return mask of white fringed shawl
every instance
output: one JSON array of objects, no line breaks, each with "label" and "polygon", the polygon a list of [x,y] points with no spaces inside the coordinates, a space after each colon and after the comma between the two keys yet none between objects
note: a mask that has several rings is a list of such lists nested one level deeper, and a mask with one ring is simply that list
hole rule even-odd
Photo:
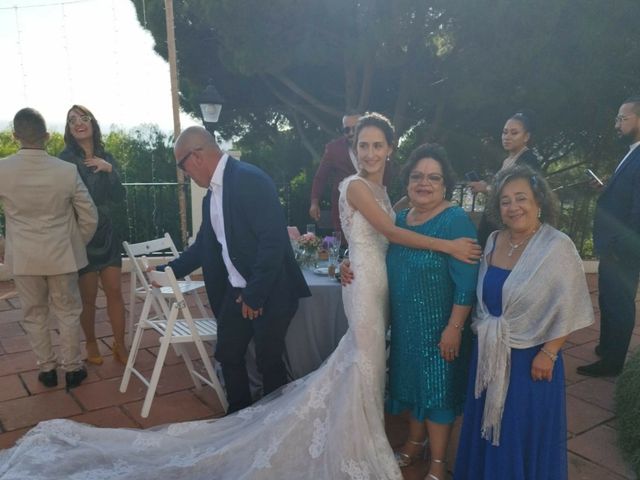
[{"label": "white fringed shawl", "polygon": [[482,437],[491,441],[493,445],[499,445],[501,421],[510,378],[511,358],[511,348],[522,349],[532,347],[563,336],[594,323],[593,311],[582,263],[573,243],[569,237],[547,224],[543,224],[531,239],[503,286],[502,303],[502,315],[496,318],[490,314],[483,302],[483,282],[488,266],[488,258],[496,238],[495,231],[487,243],[480,269],[477,287],[477,302],[472,321],[472,329],[478,336],[478,362],[475,387],[476,399],[486,388],[486,399],[482,423]]}]

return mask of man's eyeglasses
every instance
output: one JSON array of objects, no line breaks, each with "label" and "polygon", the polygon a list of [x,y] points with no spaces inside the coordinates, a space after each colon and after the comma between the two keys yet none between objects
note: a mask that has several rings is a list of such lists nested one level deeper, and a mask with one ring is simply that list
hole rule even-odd
[{"label": "man's eyeglasses", "polygon": [[632,113],[629,114],[625,115],[617,115],[615,118],[615,122],[617,123],[625,121],[632,115],[636,115]]},{"label": "man's eyeglasses", "polygon": [[349,135],[354,133],[355,131],[355,126],[345,126],[342,128],[342,132],[346,135]]},{"label": "man's eyeglasses", "polygon": [[177,162],[177,167],[182,170],[185,171],[185,163],[194,152],[203,150],[202,149],[202,147],[197,147],[193,149],[192,149]]},{"label": "man's eyeglasses", "polygon": [[80,116],[74,116],[69,118],[68,120],[68,124],[73,126],[79,122],[86,124],[91,122],[91,116],[87,115],[82,115]]},{"label": "man's eyeglasses", "polygon": [[426,175],[421,173],[411,173],[409,177],[410,182],[415,183],[421,183],[426,180],[426,182],[430,184],[435,185],[441,184],[444,180],[443,175],[437,174],[430,174]]}]

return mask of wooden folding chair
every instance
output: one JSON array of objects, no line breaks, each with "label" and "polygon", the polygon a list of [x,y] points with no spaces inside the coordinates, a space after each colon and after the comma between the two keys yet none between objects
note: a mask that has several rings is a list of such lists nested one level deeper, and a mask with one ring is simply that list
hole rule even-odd
[{"label": "wooden folding chair", "polygon": [[[140,416],[146,418],[149,413],[169,346],[172,345],[178,354],[182,356],[191,377],[197,390],[201,390],[202,382],[212,387],[216,392],[225,412],[229,408],[225,393],[214,370],[211,360],[204,346],[204,341],[216,342],[217,336],[217,324],[214,318],[193,318],[177,281],[171,268],[167,267],[164,272],[152,271],[146,273],[145,283],[151,290],[151,294],[146,297],[141,316],[138,323],[120,387],[122,394],[126,391],[132,372],[148,387]],[[160,334],[160,347],[150,380],[146,379],[143,374],[134,367],[144,331],[151,328]],[[205,375],[200,374],[195,368],[186,347],[188,343],[194,343],[205,368]],[[152,286],[152,282],[169,289],[174,297],[170,307],[167,303],[167,297],[160,289]],[[153,302],[158,304],[162,316],[149,317]],[[144,264],[145,258],[134,260]]]},{"label": "wooden folding chair", "polygon": [[[129,312],[127,320],[127,334],[126,341],[127,345],[131,345],[135,324],[134,326],[136,298],[141,298],[145,301],[152,291],[144,285],[147,283],[140,265],[136,260],[136,257],[147,256],[156,253],[169,253],[172,258],[176,258],[179,253],[170,235],[167,232],[163,237],[149,241],[132,244],[123,241],[123,247],[131,262],[130,283],[130,295]],[[181,292],[186,295],[194,295],[195,302],[202,317],[208,317],[207,312],[197,292],[200,289],[204,287],[204,281],[193,281],[188,276],[183,280],[177,282]],[[170,298],[173,296],[168,287],[162,287],[161,292],[165,297]],[[159,305],[153,304],[152,306],[156,315],[163,313],[158,310]]]}]

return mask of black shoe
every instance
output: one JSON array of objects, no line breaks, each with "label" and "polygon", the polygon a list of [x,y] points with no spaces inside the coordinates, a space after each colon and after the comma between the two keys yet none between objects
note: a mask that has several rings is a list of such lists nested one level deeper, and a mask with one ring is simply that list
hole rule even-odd
[{"label": "black shoe", "polygon": [[601,346],[599,343],[597,346],[596,344],[595,350],[594,348],[595,353],[598,357],[602,357],[602,351]]},{"label": "black shoe", "polygon": [[51,388],[57,386],[58,382],[57,373],[55,369],[48,371],[44,372],[40,372],[38,376],[38,380],[46,387]]},{"label": "black shoe", "polygon": [[84,367],[77,370],[70,372],[66,372],[65,376],[66,384],[66,390],[68,391],[72,388],[78,387],[87,376],[87,372]]},{"label": "black shoe", "polygon": [[601,360],[596,362],[588,365],[580,366],[577,369],[577,373],[583,375],[594,377],[615,376],[619,375],[621,371],[621,368],[612,367]]}]

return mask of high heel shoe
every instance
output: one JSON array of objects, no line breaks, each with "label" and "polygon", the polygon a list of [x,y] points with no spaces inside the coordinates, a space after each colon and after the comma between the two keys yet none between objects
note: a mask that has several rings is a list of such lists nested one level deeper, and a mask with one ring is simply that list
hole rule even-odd
[{"label": "high heel shoe", "polygon": [[400,468],[403,468],[412,465],[416,460],[420,459],[424,459],[426,457],[428,438],[422,442],[415,441],[410,439],[405,442],[415,446],[420,446],[421,448],[418,454],[414,455],[410,455],[406,453],[400,452],[394,452],[394,456],[397,463]]},{"label": "high heel shoe", "polygon": [[[429,473],[425,478],[424,480],[440,480],[438,477],[433,474]],[[431,461],[433,463],[442,464],[446,465],[448,461],[444,460],[436,459],[432,458]],[[445,474],[446,476],[446,471]]]},{"label": "high heel shoe", "polygon": [[96,341],[91,342],[87,342],[85,347],[87,352],[86,362],[95,365],[102,365],[104,360],[100,352]]},{"label": "high heel shoe", "polygon": [[128,360],[128,353],[125,348],[121,345],[114,341],[112,345],[112,350],[113,358],[121,364],[126,365]]}]

